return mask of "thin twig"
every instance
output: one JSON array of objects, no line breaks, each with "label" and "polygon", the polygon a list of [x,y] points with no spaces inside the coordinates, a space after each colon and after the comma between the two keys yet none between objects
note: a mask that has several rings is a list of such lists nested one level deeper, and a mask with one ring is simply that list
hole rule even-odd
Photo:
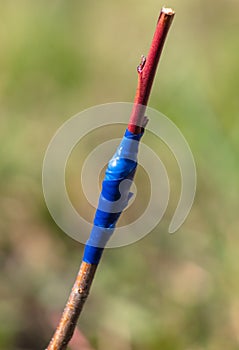
[{"label": "thin twig", "polygon": [[134,101],[134,107],[131,114],[128,127],[129,130],[134,133],[141,133],[141,127],[144,127],[144,115],[145,109],[147,105],[158,64],[163,48],[167,35],[168,31],[170,27],[175,13],[171,8],[163,8],[159,16],[156,28],[150,48],[147,58],[142,55],[140,64],[137,68],[138,74],[138,84]]},{"label": "thin twig", "polygon": [[[145,122],[144,117],[144,108],[147,104],[156,71],[159,60],[168,31],[174,15],[173,9],[163,8],[160,14],[151,46],[149,51],[148,58],[143,57],[140,64],[137,69],[139,78],[137,90],[134,102],[134,107],[129,121],[128,130],[136,134],[141,132]],[[84,304],[88,296],[91,285],[98,265],[82,262],[79,272],[58,326],[47,350],[65,350],[72,336],[78,319]]]},{"label": "thin twig", "polygon": [[50,343],[47,348],[47,350],[62,350],[66,349],[67,345],[72,337],[78,319],[89,293],[90,287],[94,278],[95,272],[98,265],[89,264],[82,261],[79,272],[76,279],[63,313],[54,335]]}]

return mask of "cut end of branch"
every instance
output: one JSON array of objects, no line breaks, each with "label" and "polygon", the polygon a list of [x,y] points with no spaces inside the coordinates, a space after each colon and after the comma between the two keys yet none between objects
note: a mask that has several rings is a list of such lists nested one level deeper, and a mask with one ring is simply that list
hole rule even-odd
[{"label": "cut end of branch", "polygon": [[167,8],[163,7],[162,9],[162,13],[167,14],[165,15],[170,15],[170,16],[175,14],[174,10],[171,8]]}]

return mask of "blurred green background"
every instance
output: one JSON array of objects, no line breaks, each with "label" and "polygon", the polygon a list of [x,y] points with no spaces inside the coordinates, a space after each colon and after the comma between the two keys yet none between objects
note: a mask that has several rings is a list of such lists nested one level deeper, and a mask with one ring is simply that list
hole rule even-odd
[{"label": "blurred green background", "polygon": [[[233,0],[210,2],[203,0],[172,0],[167,4],[175,9],[176,16],[165,47],[150,100],[150,106],[163,112],[179,127],[190,145],[196,161],[198,180],[196,199],[190,214],[185,223],[176,234],[170,235],[166,232],[178,199],[171,198],[169,208],[159,226],[147,237],[131,246],[109,250],[105,253],[94,282],[91,294],[79,323],[79,329],[89,341],[93,349],[140,350],[198,350],[239,349],[239,282],[238,278],[239,222],[239,162],[239,118],[239,67],[239,1]],[[86,2],[56,0],[50,1],[0,0],[0,135],[1,139],[0,158],[0,259],[1,269],[0,292],[0,349],[28,350],[43,349],[53,332],[53,326],[63,308],[80,263],[83,246],[70,238],[57,227],[48,213],[43,196],[41,184],[42,163],[48,143],[57,129],[73,115],[91,106],[108,102],[133,101],[137,80],[136,68],[141,54],[147,54],[160,8],[164,4],[154,0],[143,2],[129,0],[117,2],[103,0]],[[73,201],[77,201],[78,171],[71,162],[68,185]],[[178,175],[171,174],[172,185],[179,195],[180,180]],[[90,141],[82,146],[85,153],[90,149]],[[72,344],[72,349],[84,349],[79,344]],[[143,177],[137,180],[144,189]],[[150,143],[150,134],[144,139]],[[166,149],[161,158],[166,158]]]}]

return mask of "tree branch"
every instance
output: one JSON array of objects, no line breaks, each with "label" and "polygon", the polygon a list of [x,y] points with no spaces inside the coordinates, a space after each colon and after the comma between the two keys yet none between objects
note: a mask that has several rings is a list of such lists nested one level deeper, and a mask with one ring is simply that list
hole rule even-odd
[{"label": "tree branch", "polygon": [[[137,69],[138,73],[138,85],[133,108],[129,121],[128,130],[136,134],[140,133],[145,125],[144,113],[149,97],[154,78],[159,60],[167,34],[174,16],[173,9],[163,8],[160,14],[153,39],[147,59],[143,56],[140,64]],[[84,304],[88,296],[91,285],[96,271],[97,265],[87,263],[83,261],[65,308],[61,319],[47,350],[65,350],[73,334],[79,316],[82,310]]]},{"label": "tree branch", "polygon": [[134,107],[131,114],[128,127],[129,130],[134,133],[141,133],[141,127],[144,127],[144,115],[145,109],[147,105],[158,64],[168,32],[172,22],[175,12],[170,8],[162,8],[161,12],[159,16],[156,28],[151,45],[147,59],[145,56],[141,56],[141,60],[140,64],[137,68],[138,74],[138,84],[136,93],[134,101]]},{"label": "tree branch", "polygon": [[67,345],[72,337],[78,319],[89,293],[90,287],[94,278],[95,272],[98,265],[89,264],[82,261],[79,272],[76,279],[68,300],[64,310],[60,321],[54,335],[51,340],[50,344],[48,345],[47,350],[62,350],[66,349]]}]

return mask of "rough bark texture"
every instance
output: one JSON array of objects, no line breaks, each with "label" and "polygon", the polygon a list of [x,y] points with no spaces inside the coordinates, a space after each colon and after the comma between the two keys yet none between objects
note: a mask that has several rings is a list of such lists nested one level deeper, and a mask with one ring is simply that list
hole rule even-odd
[{"label": "rough bark texture", "polygon": [[66,349],[67,345],[72,337],[79,316],[82,310],[84,304],[88,296],[91,285],[96,271],[97,265],[88,264],[82,261],[79,272],[76,279],[70,295],[58,326],[52,339],[46,350],[62,350]]}]

